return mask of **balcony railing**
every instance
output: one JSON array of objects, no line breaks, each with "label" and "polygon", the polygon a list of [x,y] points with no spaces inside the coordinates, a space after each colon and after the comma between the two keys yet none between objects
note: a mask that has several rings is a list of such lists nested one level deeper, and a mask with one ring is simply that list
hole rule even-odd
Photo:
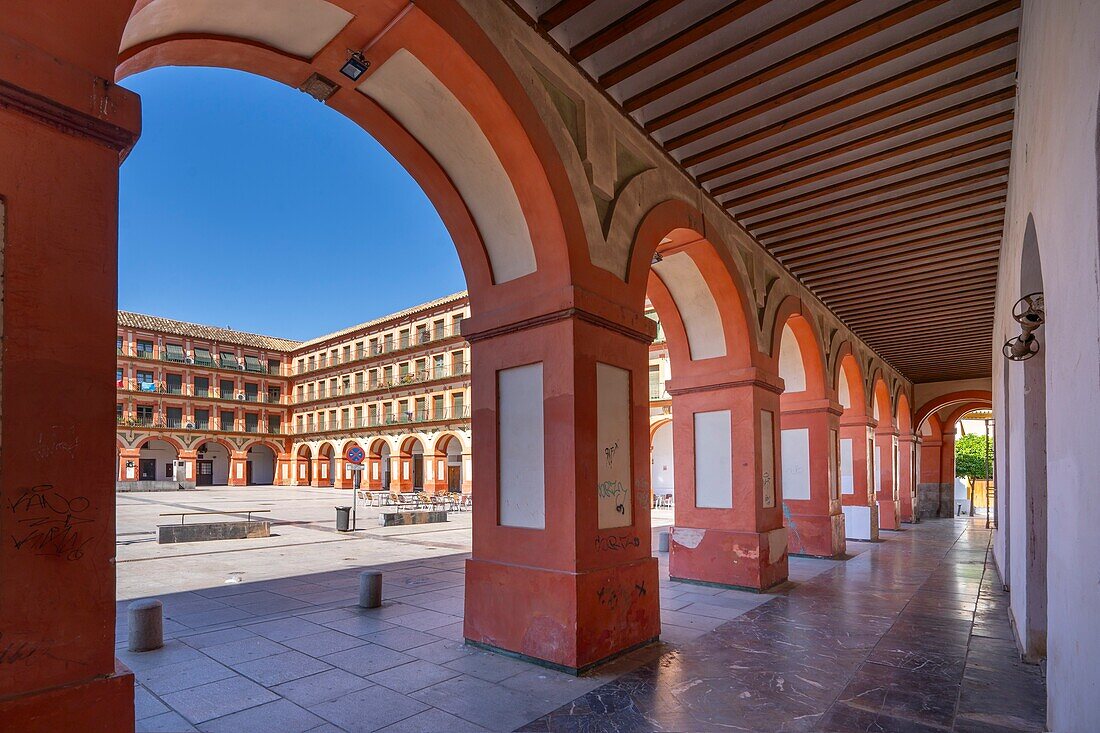
[{"label": "balcony railing", "polygon": [[263,424],[250,425],[246,423],[242,428],[236,420],[223,423],[215,418],[209,418],[201,421],[171,418],[157,415],[152,417],[144,416],[116,416],[116,427],[123,427],[174,430],[193,432],[230,432],[271,435],[278,435],[283,434],[283,426],[261,425]]},{"label": "balcony railing", "polygon": [[216,399],[228,401],[237,401],[252,404],[265,404],[280,405],[285,404],[281,395],[275,396],[268,393],[251,394],[234,390],[224,391],[219,388],[196,389],[192,384],[175,385],[160,381],[141,380],[136,378],[125,378],[116,381],[116,389],[120,390],[161,395],[189,397],[200,399]]},{"label": "balcony railing", "polygon": [[296,434],[307,434],[334,431],[379,428],[430,422],[442,422],[470,420],[470,409],[467,405],[458,408],[427,409],[410,411],[363,418],[322,422],[314,424],[307,424],[296,430]]},{"label": "balcony railing", "polygon": [[383,355],[421,347],[431,343],[461,336],[461,328],[445,327],[441,329],[430,329],[424,333],[412,334],[408,337],[379,342],[372,347],[368,345],[361,349],[355,349],[346,354],[328,355],[319,356],[299,367],[295,366],[290,372],[295,375],[301,375],[335,366],[347,364]]},{"label": "balcony railing", "polygon": [[433,382],[440,380],[451,379],[469,376],[470,372],[468,364],[464,362],[453,367],[431,367],[406,374],[390,380],[377,380],[372,383],[340,385],[334,390],[307,390],[302,398],[293,400],[296,405],[318,400],[366,394]]},{"label": "balcony railing", "polygon": [[116,355],[146,360],[161,361],[171,363],[238,372],[279,376],[283,373],[280,365],[271,365],[261,362],[257,364],[251,364],[239,361],[235,356],[231,359],[223,359],[212,354],[205,356],[199,355],[193,352],[189,355],[185,352],[170,352],[165,349],[138,349],[125,344],[122,348],[116,347]]}]

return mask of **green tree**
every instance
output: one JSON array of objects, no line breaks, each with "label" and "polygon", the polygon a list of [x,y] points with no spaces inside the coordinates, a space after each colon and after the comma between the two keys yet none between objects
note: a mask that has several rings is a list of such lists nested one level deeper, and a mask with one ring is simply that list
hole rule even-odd
[{"label": "green tree", "polygon": [[993,449],[992,441],[984,435],[976,434],[967,434],[955,439],[955,470],[956,476],[967,480],[967,495],[970,502],[970,515],[974,515],[974,486],[976,480],[983,480],[992,478],[991,472]]}]

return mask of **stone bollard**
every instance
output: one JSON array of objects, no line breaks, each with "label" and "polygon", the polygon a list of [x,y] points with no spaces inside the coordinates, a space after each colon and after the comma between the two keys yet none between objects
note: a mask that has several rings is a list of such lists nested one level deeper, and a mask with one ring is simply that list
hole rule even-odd
[{"label": "stone bollard", "polygon": [[382,601],[382,573],[379,571],[362,571],[359,577],[359,598],[358,605],[363,608],[376,608],[380,606]]},{"label": "stone bollard", "polygon": [[158,649],[163,646],[163,607],[161,601],[154,599],[146,599],[133,602],[128,607],[128,649],[133,652],[143,652]]},{"label": "stone bollard", "polygon": [[669,552],[669,531],[662,531],[658,533],[658,551],[666,553]]}]

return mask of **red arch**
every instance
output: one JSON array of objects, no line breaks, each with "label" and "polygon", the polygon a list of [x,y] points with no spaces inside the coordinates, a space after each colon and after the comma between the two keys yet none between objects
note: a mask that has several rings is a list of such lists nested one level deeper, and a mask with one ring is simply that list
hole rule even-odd
[{"label": "red arch", "polygon": [[896,410],[896,425],[898,430],[901,435],[911,435],[914,431],[914,426],[911,409],[907,395],[903,392],[899,392]]},{"label": "red arch", "polygon": [[890,426],[896,426],[889,387],[886,383],[882,368],[877,368],[872,381],[872,397],[878,412],[877,422],[879,427]]},{"label": "red arch", "polygon": [[978,401],[992,405],[992,393],[988,390],[963,390],[947,393],[934,398],[921,405],[917,410],[914,416],[914,424],[919,427],[927,416],[950,404],[967,401]]},{"label": "red arch", "polygon": [[803,305],[801,299],[793,295],[785,297],[777,309],[771,336],[771,346],[773,369],[777,375],[779,371],[779,356],[784,326],[789,326],[795,337],[802,359],[802,363],[806,378],[806,388],[804,396],[808,398],[820,399],[827,396],[823,342],[812,320],[803,315]]},{"label": "red arch", "polygon": [[844,341],[837,352],[836,367],[836,378],[834,386],[839,396],[839,386],[841,378],[846,380],[851,406],[845,409],[845,415],[860,416],[866,415],[868,403],[865,391],[862,370],[849,341]]},{"label": "red arch", "polygon": [[167,435],[157,434],[155,435],[151,435],[143,439],[136,447],[139,451],[147,443],[151,440],[160,440],[173,446],[178,453],[187,450],[177,439]]},{"label": "red arch", "polygon": [[943,422],[944,428],[953,428],[959,420],[968,413],[978,409],[986,408],[990,408],[992,404],[982,401],[966,402],[954,410],[953,410]]}]

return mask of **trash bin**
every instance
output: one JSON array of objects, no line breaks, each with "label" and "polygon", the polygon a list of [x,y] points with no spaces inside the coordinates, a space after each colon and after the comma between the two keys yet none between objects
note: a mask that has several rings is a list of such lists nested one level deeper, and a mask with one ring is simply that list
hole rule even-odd
[{"label": "trash bin", "polygon": [[345,532],[350,530],[350,520],[351,506],[336,506],[336,525],[337,531]]}]

